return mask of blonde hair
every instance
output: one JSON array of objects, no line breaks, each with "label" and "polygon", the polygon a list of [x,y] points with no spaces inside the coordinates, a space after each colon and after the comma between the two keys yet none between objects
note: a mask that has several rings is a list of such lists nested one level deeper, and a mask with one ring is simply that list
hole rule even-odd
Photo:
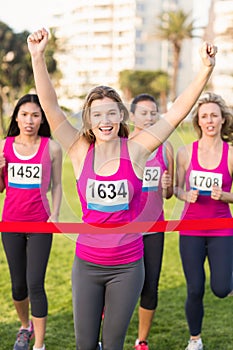
[{"label": "blonde hair", "polygon": [[106,86],[98,86],[93,88],[86,97],[83,107],[82,116],[83,123],[83,127],[82,132],[85,138],[91,143],[95,142],[95,136],[91,129],[90,116],[90,108],[93,101],[103,99],[105,96],[117,103],[119,109],[123,114],[123,119],[120,124],[118,136],[123,137],[128,137],[129,133],[129,129],[127,123],[128,117],[129,119],[129,114],[127,109],[124,104],[120,96],[113,88]]},{"label": "blonde hair", "polygon": [[231,110],[226,104],[225,100],[219,95],[212,92],[206,92],[202,95],[201,95],[197,102],[192,111],[192,120],[193,126],[198,135],[200,139],[202,135],[202,131],[198,123],[198,119],[199,111],[201,105],[210,103],[214,103],[218,105],[221,111],[222,119],[224,119],[224,122],[222,126],[221,133],[221,137],[223,141],[229,142],[233,144],[233,115]]}]

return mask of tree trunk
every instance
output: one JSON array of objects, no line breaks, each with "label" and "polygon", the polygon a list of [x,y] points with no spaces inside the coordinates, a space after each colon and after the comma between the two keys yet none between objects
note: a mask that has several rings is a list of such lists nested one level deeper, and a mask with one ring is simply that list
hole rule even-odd
[{"label": "tree trunk", "polygon": [[171,83],[171,93],[170,98],[173,103],[177,96],[177,88],[178,72],[179,68],[180,52],[180,46],[176,43],[173,44],[174,52],[173,69],[173,73]]},{"label": "tree trunk", "polygon": [[2,139],[5,135],[6,132],[4,127],[3,114],[3,103],[1,95],[0,98],[0,139]]}]

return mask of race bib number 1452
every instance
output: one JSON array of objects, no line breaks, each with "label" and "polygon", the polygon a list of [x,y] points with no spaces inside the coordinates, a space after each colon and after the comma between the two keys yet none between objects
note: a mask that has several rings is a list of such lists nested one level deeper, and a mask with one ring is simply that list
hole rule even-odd
[{"label": "race bib number 1452", "polygon": [[30,189],[39,188],[41,187],[42,177],[42,164],[33,164],[13,163],[9,163],[8,166],[8,183],[9,187],[19,188],[24,189]]}]

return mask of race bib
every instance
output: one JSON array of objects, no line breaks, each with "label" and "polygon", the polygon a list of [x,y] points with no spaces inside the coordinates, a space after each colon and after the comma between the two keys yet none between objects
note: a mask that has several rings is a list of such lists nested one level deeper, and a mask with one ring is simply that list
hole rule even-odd
[{"label": "race bib", "polygon": [[200,194],[205,195],[211,195],[213,185],[215,185],[221,188],[222,186],[222,174],[218,173],[211,172],[199,171],[192,170],[190,173],[189,181],[191,190],[192,189],[198,189]]},{"label": "race bib", "polygon": [[39,188],[41,187],[42,179],[42,164],[31,164],[13,163],[9,163],[8,166],[8,183],[9,187],[11,187],[23,189],[32,189]]},{"label": "race bib", "polygon": [[126,210],[129,208],[129,195],[128,184],[127,180],[109,181],[101,181],[90,179],[88,179],[87,184],[86,192],[87,208],[90,209],[105,212],[113,212],[117,211]]},{"label": "race bib", "polygon": [[161,168],[159,167],[145,167],[144,171],[143,180],[143,185],[142,190],[143,192],[158,191],[159,183],[161,175]]}]

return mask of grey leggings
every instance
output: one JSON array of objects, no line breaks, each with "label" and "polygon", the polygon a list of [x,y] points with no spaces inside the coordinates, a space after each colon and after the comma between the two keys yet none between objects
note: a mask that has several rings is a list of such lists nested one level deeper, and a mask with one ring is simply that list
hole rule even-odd
[{"label": "grey leggings", "polygon": [[103,350],[119,350],[123,349],[124,341],[130,320],[136,305],[142,289],[144,278],[144,270],[143,259],[129,264],[113,266],[105,266],[93,264],[82,260],[75,256],[72,272],[73,311],[76,342],[76,350],[94,350],[98,348],[99,334],[100,334],[103,308],[104,308],[104,318],[102,326],[102,344]]}]

